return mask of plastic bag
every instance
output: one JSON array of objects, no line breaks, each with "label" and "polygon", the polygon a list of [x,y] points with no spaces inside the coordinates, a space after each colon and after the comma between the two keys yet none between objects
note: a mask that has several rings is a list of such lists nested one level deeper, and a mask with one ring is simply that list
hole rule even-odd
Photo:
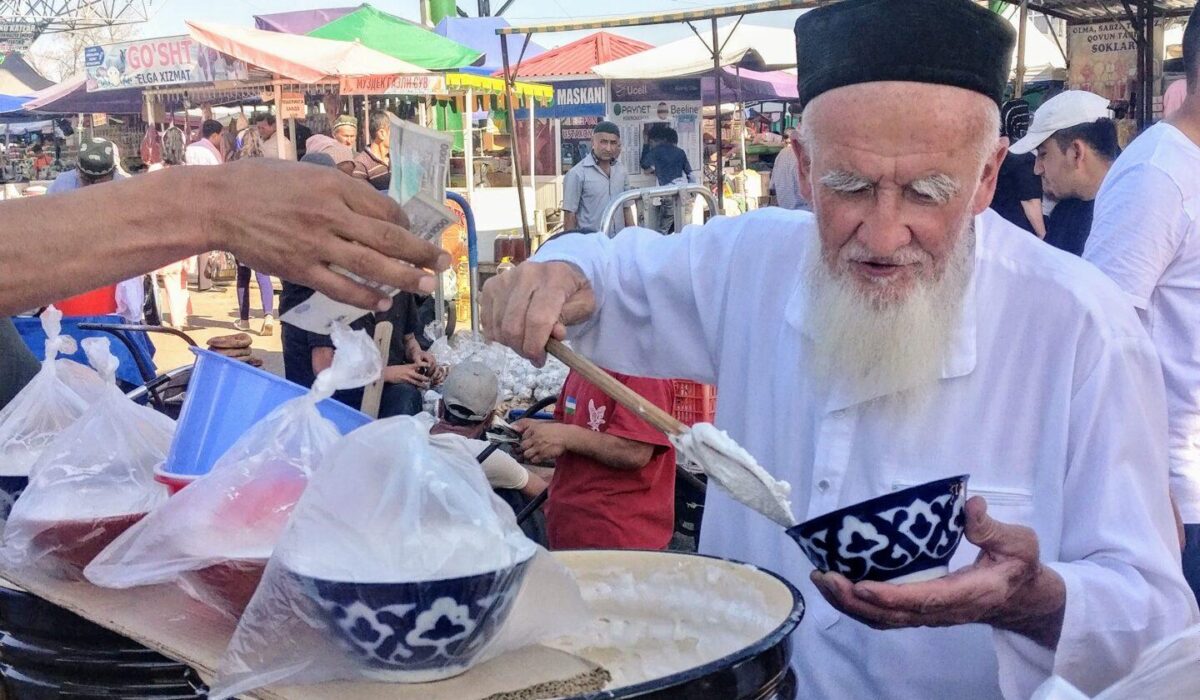
[{"label": "plastic bag", "polygon": [[[1130,673],[1097,695],[1091,700],[1139,700],[1150,698],[1157,700],[1192,700],[1200,696],[1200,675],[1196,671],[1200,658],[1200,625],[1193,626],[1174,636],[1163,640],[1142,652]],[[1087,695],[1059,676],[1052,676],[1035,691],[1031,700],[1090,700]]]},{"label": "plastic bag", "polygon": [[70,360],[56,358],[60,353],[73,354],[77,349],[73,338],[61,335],[61,312],[51,305],[42,313],[41,322],[46,335],[45,356],[40,370],[0,413],[0,519],[6,518],[14,501],[25,487],[32,466],[50,442],[82,415],[90,403],[98,398],[105,386],[99,375],[93,370]]},{"label": "plastic bag", "polygon": [[582,627],[590,618],[573,578],[561,565],[521,533],[511,509],[494,495],[477,463],[431,446],[427,421],[404,416],[375,422],[344,437],[328,453],[310,481],[223,658],[210,697],[219,700],[266,685],[361,679],[401,682],[426,682],[454,676],[491,657]]},{"label": "plastic bag", "polygon": [[115,377],[118,362],[110,352],[107,338],[86,338],[83,343],[86,355],[108,385],[103,395],[46,447],[31,469],[28,488],[12,508],[4,535],[4,557],[17,566],[32,565],[63,578],[80,578],[81,569],[106,545],[168,498],[165,487],[154,481],[153,467],[165,459],[176,426],[173,420],[127,398],[117,387]]},{"label": "plastic bag", "polygon": [[104,587],[123,588],[177,581],[194,597],[235,618],[240,616],[257,586],[276,543],[315,466],[327,450],[341,437],[333,423],[320,415],[316,404],[339,390],[365,386],[379,377],[383,364],[374,341],[366,333],[335,325],[332,335],[336,351],[332,365],[320,373],[307,395],[285,402],[246,433],[220,458],[209,473],[192,483],[112,543],[83,572],[91,582]]}]

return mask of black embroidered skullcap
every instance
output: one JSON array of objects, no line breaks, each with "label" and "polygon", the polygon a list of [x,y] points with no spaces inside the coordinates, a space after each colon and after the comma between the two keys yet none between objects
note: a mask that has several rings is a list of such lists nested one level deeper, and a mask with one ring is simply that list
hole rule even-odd
[{"label": "black embroidered skullcap", "polygon": [[855,84],[882,81],[902,81],[949,85],[979,92],[1000,104],[1009,78],[1011,57],[1016,34],[1005,19],[968,0],[845,0],[814,9],[800,16],[795,25],[799,97],[803,105],[826,91]]}]

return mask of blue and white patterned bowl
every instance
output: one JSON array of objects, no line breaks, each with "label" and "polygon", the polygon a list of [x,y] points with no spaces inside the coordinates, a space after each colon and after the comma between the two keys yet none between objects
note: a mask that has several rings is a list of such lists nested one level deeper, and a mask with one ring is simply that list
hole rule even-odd
[{"label": "blue and white patterned bowl", "polygon": [[495,635],[507,618],[531,561],[527,560],[498,571],[451,579],[410,583],[353,583],[327,580],[291,573],[298,581],[302,592],[320,608],[329,627],[350,653],[361,659],[370,670],[365,674],[382,681],[416,683],[430,682],[459,675],[468,669],[477,655]]},{"label": "blue and white patterned bowl", "polygon": [[800,546],[813,565],[821,571],[835,571],[856,582],[864,580],[895,583],[909,583],[935,579],[947,574],[950,560],[961,540],[965,525],[964,509],[969,475],[961,475],[930,482],[891,493],[817,517],[790,528],[787,532]]},{"label": "blue and white patterned bowl", "polygon": [[26,487],[28,486],[29,480],[29,476],[0,476],[0,521],[6,520],[13,506]]}]

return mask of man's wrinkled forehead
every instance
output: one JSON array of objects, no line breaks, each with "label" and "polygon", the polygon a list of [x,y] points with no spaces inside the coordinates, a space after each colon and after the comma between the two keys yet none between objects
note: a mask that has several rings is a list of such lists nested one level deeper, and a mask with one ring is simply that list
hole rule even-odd
[{"label": "man's wrinkled forehead", "polygon": [[805,109],[803,123],[810,148],[819,151],[824,147],[835,146],[867,151],[882,157],[913,157],[923,155],[956,154],[993,138],[990,128],[999,113],[993,102],[978,93],[951,86],[890,81],[857,84],[828,91],[814,99]]}]

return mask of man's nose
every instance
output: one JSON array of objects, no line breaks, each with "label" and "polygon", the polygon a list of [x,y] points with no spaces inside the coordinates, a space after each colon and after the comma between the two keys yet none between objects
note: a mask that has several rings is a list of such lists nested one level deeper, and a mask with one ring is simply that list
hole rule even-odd
[{"label": "man's nose", "polygon": [[903,217],[903,198],[901,193],[887,190],[879,190],[874,205],[861,224],[856,236],[872,255],[883,257],[891,256],[912,241],[912,234]]}]

